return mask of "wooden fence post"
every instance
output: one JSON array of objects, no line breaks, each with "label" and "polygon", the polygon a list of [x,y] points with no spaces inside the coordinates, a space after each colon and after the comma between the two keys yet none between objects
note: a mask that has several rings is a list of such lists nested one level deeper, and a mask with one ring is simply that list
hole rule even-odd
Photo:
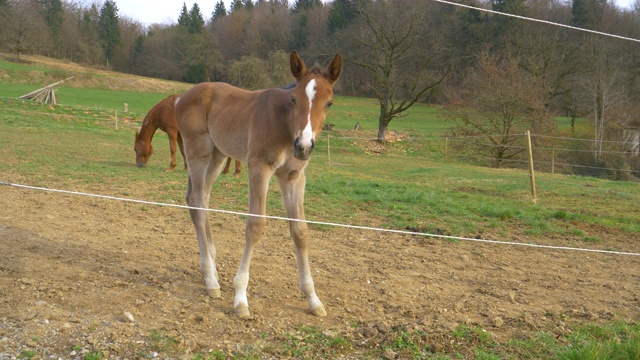
[{"label": "wooden fence post", "polygon": [[448,137],[445,137],[445,139],[444,153],[443,160],[445,164],[447,159],[448,142]]},{"label": "wooden fence post", "polygon": [[531,189],[533,202],[537,204],[537,200],[535,182],[532,151],[531,138],[530,131],[526,131],[527,140],[527,144],[529,159],[529,165]]}]

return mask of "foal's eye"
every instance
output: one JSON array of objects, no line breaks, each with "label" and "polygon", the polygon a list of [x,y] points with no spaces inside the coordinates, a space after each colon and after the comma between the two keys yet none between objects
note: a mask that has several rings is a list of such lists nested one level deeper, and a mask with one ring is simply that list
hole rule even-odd
[{"label": "foal's eye", "polygon": [[295,96],[292,96],[291,99],[292,104],[295,105],[296,105],[296,100]]},{"label": "foal's eye", "polygon": [[327,108],[331,108],[332,104],[333,106],[333,101],[329,101],[327,104]]}]

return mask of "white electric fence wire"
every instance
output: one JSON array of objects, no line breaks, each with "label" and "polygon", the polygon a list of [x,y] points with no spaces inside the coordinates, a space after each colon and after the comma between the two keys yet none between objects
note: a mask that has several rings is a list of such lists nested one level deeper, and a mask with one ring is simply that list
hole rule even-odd
[{"label": "white electric fence wire", "polygon": [[7,182],[0,182],[0,185],[10,186],[19,188],[73,195],[77,195],[112,200],[142,204],[171,207],[185,209],[198,210],[235,215],[288,221],[305,222],[309,224],[321,225],[354,229],[409,235],[431,237],[464,241],[494,244],[519,246],[557,250],[577,251],[615,255],[619,255],[640,256],[640,253],[593,249],[548,245],[534,244],[504,241],[481,239],[425,233],[409,231],[379,228],[355,225],[296,219],[278,216],[261,215],[235,211],[218,209],[201,208],[175,204],[171,204],[119,197],[81,192],[32,186]]},{"label": "white electric fence wire", "polygon": [[605,143],[624,144],[634,144],[634,142],[626,141],[618,141],[606,140],[598,141],[591,139],[573,138],[565,137],[561,137],[545,135],[531,133],[531,137],[536,137],[554,139],[564,140],[575,141],[599,142]]},{"label": "white electric fence wire", "polygon": [[640,40],[638,39],[627,37],[612,34],[588,29],[576,27],[559,23],[538,19],[506,13],[482,8],[449,1],[443,0],[432,0],[440,3],[452,5],[476,10],[490,13],[494,14],[507,16],[525,20],[547,24],[590,33],[611,37],[629,41],[640,42]]},{"label": "white electric fence wire", "polygon": [[[459,153],[451,153],[451,152],[446,155],[460,159],[464,158],[479,161],[487,161],[494,162],[499,161],[505,164],[509,163],[513,163],[528,164],[530,161],[523,159],[502,159],[470,155],[467,155]],[[555,162],[555,165],[559,167],[566,167],[575,168],[592,169],[612,171],[626,172],[631,173],[640,173],[640,170],[626,169],[615,168],[599,167],[583,165],[574,164],[561,162]],[[549,161],[534,160],[533,163],[536,164],[553,164]]]}]

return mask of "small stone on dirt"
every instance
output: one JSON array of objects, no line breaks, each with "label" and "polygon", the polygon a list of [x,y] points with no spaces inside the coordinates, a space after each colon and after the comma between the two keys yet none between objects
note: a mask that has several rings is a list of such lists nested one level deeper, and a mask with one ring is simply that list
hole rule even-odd
[{"label": "small stone on dirt", "polygon": [[130,312],[124,312],[124,318],[128,321],[133,323],[134,321],[135,323],[135,320],[133,316]]},{"label": "small stone on dirt", "polygon": [[395,353],[392,349],[388,348],[386,348],[383,355],[385,359],[391,360],[395,359],[396,354]]},{"label": "small stone on dirt", "polygon": [[503,326],[504,324],[504,320],[500,317],[496,317],[491,320],[493,327],[499,328]]}]

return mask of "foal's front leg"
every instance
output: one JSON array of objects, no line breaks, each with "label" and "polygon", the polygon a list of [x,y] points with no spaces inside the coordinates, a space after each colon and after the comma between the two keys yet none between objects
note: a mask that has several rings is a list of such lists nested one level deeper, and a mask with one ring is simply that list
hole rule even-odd
[{"label": "foal's front leg", "polygon": [[[324,306],[316,294],[313,280],[311,274],[308,258],[307,241],[308,228],[306,222],[302,221],[289,221],[290,230],[296,249],[296,257],[298,269],[300,287],[307,299],[310,312],[316,316],[323,317],[327,315]],[[292,171],[287,173],[278,175],[278,179],[287,213],[289,218],[296,219],[305,220],[304,209],[305,176],[303,171]]]},{"label": "foal's front leg", "polygon": [[[234,303],[234,307],[237,315],[242,318],[247,318],[251,316],[250,314],[247,296],[247,289],[249,281],[249,272],[252,255],[255,247],[258,242],[263,231],[266,220],[264,217],[249,216],[246,223],[245,244],[242,257],[238,271],[234,279],[233,284],[236,291]],[[253,164],[249,166],[249,213],[256,215],[264,215],[266,212],[266,198],[269,180],[272,174],[271,169],[265,164]]]}]

